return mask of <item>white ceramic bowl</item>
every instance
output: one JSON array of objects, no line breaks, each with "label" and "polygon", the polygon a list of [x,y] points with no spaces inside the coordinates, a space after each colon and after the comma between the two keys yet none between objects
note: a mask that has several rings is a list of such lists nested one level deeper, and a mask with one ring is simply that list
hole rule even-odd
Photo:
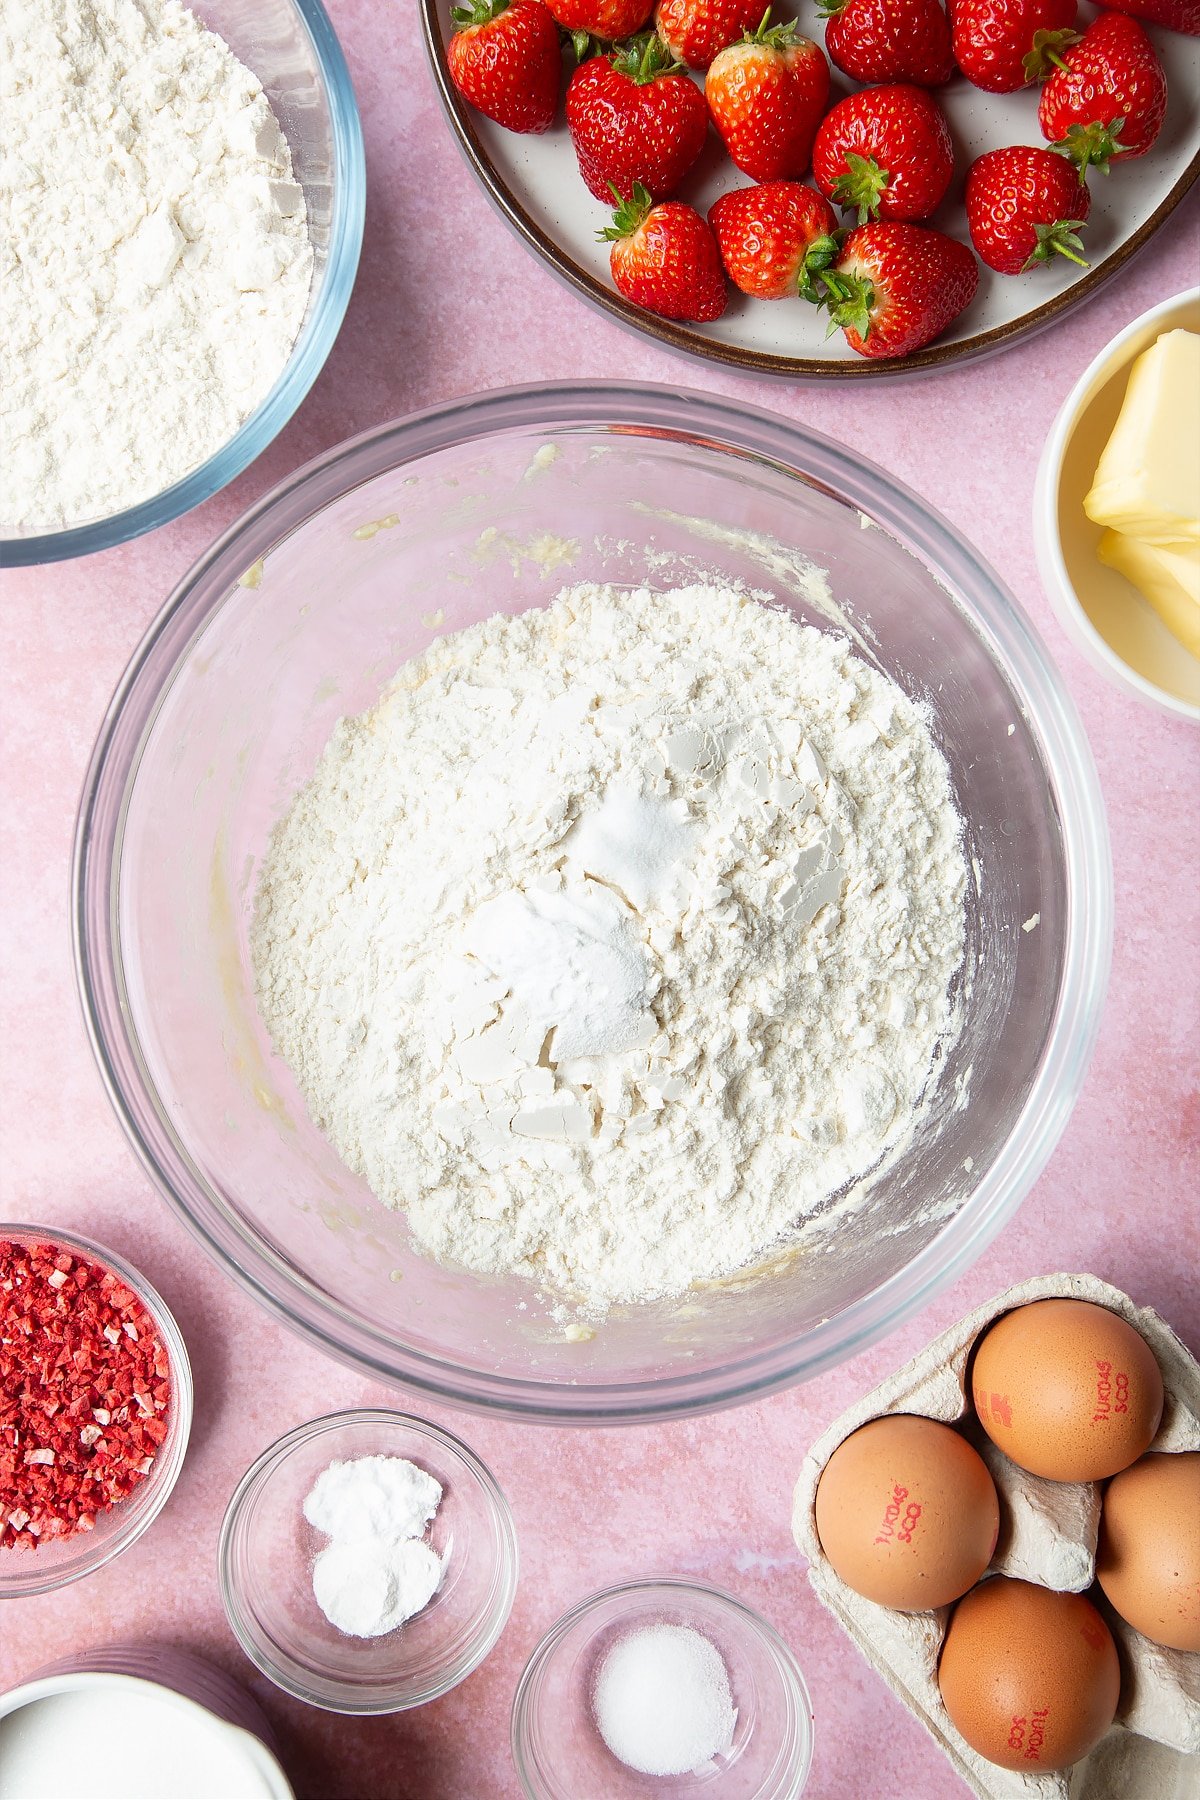
[{"label": "white ceramic bowl", "polygon": [[1200,723],[1200,662],[1183,647],[1124,576],[1101,563],[1095,551],[1102,531],[1082,510],[1097,462],[1120,410],[1132,362],[1165,331],[1180,327],[1200,332],[1200,290],[1200,286],[1162,302],[1132,322],[1093,360],[1069,394],[1052,427],[1039,466],[1034,497],[1034,539],[1041,579],[1069,634],[1089,661],[1123,691],[1168,713]]},{"label": "white ceramic bowl", "polygon": [[[88,1796],[88,1800],[132,1800],[153,1795],[159,1800],[204,1795],[206,1800],[294,1800],[294,1791],[266,1738],[270,1728],[252,1698],[221,1670],[169,1645],[111,1647],[66,1660],[0,1697],[0,1792],[25,1795]],[[97,1755],[88,1736],[105,1717],[138,1737],[121,1755]],[[54,1755],[46,1762],[46,1744],[54,1744]]]}]

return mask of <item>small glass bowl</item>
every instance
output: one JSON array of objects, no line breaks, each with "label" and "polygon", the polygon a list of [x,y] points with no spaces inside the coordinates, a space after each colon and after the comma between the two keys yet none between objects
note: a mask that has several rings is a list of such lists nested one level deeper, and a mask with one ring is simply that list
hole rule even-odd
[{"label": "small glass bowl", "polygon": [[34,1551],[20,1545],[0,1549],[0,1600],[54,1591],[95,1571],[124,1551],[145,1532],[165,1504],[183,1467],[192,1418],[193,1392],[191,1367],[184,1341],[174,1318],[157,1292],[136,1269],[111,1250],[79,1234],[62,1230],[0,1222],[0,1237],[28,1248],[51,1244],[108,1268],[134,1293],[152,1317],[169,1358],[172,1398],[167,1414],[168,1435],[160,1447],[146,1478],[124,1499],[96,1515],[94,1529],[47,1541]]},{"label": "small glass bowl", "polygon": [[[735,1597],[719,1589],[674,1578],[649,1578],[607,1589],[575,1605],[541,1640],[522,1674],[513,1703],[511,1750],[527,1800],[577,1800],[584,1794],[619,1800],[651,1795],[676,1799],[796,1800],[806,1786],[813,1749],[813,1714],[804,1678],[788,1647],[772,1627]],[[663,1623],[692,1627],[710,1640],[726,1661],[737,1717],[732,1749],[703,1771],[677,1777],[645,1776],[627,1767],[608,1750],[595,1723],[591,1694],[602,1657],[613,1643],[636,1629]]]},{"label": "small glass bowl", "polygon": [[[489,1471],[466,1446],[446,1431],[414,1417],[382,1409],[335,1413],[297,1427],[264,1451],[244,1476],[227,1507],[218,1550],[220,1589],[230,1624],[246,1654],[273,1683],[308,1704],[344,1714],[384,1714],[407,1710],[439,1698],[471,1674],[493,1649],[507,1621],[516,1591],[518,1560],[516,1533],[508,1502]],[[314,1557],[327,1540],[304,1520],[303,1503],[318,1475],[332,1462],[370,1455],[404,1456],[434,1476],[445,1490],[427,1537],[446,1563],[441,1587],[426,1607],[397,1630],[376,1639],[361,1639],[341,1634],[326,1620],[313,1595],[311,1574]]]}]

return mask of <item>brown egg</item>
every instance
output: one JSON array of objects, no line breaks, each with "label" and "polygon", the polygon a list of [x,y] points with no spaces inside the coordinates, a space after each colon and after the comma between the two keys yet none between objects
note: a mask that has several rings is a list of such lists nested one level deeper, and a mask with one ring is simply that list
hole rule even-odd
[{"label": "brown egg", "polygon": [[892,1415],[871,1421],[844,1440],[827,1462],[816,1493],[816,1522],[822,1548],[838,1575],[858,1593],[881,1604],[905,1611],[933,1609],[959,1597],[978,1580],[993,1555],[999,1528],[999,1507],[993,1480],[977,1452],[952,1428],[922,1416]]},{"label": "brown egg", "polygon": [[1113,1479],[1104,1494],[1096,1572],[1101,1588],[1116,1611],[1141,1634],[1162,1645],[1185,1651],[1200,1652],[1200,1452],[1148,1455]]},{"label": "brown egg", "polygon": [[995,1323],[977,1343],[971,1389],[976,1411],[987,1434],[1014,1462],[1034,1474],[1058,1481],[1098,1481],[1127,1467],[1146,1451],[1158,1428],[1163,1404],[1162,1374],[1144,1338],[1116,1314],[1103,1307],[1073,1299],[1046,1299],[1018,1308]]},{"label": "brown egg", "polygon": [[1023,1581],[998,1577],[986,1581],[963,1598],[953,1612],[942,1650],[938,1678],[945,1709],[964,1739],[984,1757],[1002,1767],[1032,1774],[1062,1769],[1084,1756],[1107,1730],[1115,1714],[1120,1684],[1118,1657],[1112,1635],[1097,1609],[1082,1595],[1060,1593]]}]

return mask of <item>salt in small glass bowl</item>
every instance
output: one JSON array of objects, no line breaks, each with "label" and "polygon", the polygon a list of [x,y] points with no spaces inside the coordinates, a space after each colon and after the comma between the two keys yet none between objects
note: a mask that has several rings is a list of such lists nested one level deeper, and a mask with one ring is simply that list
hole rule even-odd
[{"label": "salt in small glass bowl", "polygon": [[[512,1752],[523,1791],[529,1800],[571,1800],[603,1795],[605,1800],[633,1800],[650,1795],[685,1800],[794,1800],[806,1787],[813,1749],[813,1716],[808,1692],[798,1664],[777,1632],[753,1611],[723,1589],[660,1576],[622,1584],[582,1600],[556,1623],[535,1649],[518,1684],[512,1711]],[[626,1766],[608,1750],[596,1724],[592,1696],[601,1661],[615,1643],[636,1630],[662,1623],[692,1627],[719,1650],[728,1671],[737,1720],[731,1750],[700,1771],[675,1777],[642,1775]]]},{"label": "salt in small glass bowl", "polygon": [[89,1238],[61,1229],[0,1222],[0,1238],[30,1249],[50,1244],[109,1269],[131,1290],[150,1315],[168,1355],[172,1397],[167,1412],[167,1433],[146,1476],[128,1496],[96,1515],[94,1528],[44,1542],[34,1551],[21,1544],[0,1548],[0,1600],[50,1592],[94,1572],[131,1546],[149,1527],[167,1501],[182,1469],[192,1420],[193,1390],[190,1363],[183,1337],[166,1304],[143,1276],[120,1256]]},{"label": "salt in small glass bowl", "polygon": [[[297,1427],[265,1450],[241,1480],[226,1510],[218,1550],[221,1593],[229,1622],[244,1652],[273,1683],[308,1704],[343,1714],[388,1714],[427,1704],[455,1687],[482,1663],[503,1632],[515,1596],[518,1562],[516,1533],[508,1502],[491,1474],[469,1448],[446,1431],[417,1418],[384,1409],[334,1413]],[[312,1564],[328,1539],[308,1524],[302,1506],[316,1479],[332,1462],[377,1455],[407,1458],[436,1478],[444,1494],[426,1537],[446,1564],[438,1591],[424,1609],[386,1636],[366,1640],[341,1633],[325,1618],[312,1592]]]}]

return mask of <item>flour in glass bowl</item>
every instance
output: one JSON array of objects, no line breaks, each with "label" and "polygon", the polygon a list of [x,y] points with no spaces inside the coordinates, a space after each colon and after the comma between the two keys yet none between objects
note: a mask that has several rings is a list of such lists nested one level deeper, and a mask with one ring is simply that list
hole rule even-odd
[{"label": "flour in glass bowl", "polygon": [[417,1246],[435,1258],[480,1272],[525,1274],[596,1313],[728,1276],[794,1239],[799,1228],[908,1134],[956,1025],[952,993],[963,956],[966,869],[948,771],[921,710],[847,645],[744,592],[700,585],[663,593],[581,585],[518,617],[495,617],[444,639],[402,669],[373,711],[338,724],[313,777],[274,831],[259,877],[251,945],[260,1010],[320,1129],[386,1205],[405,1211]]},{"label": "flour in glass bowl", "polygon": [[285,365],[304,319],[314,264],[304,200],[287,143],[258,79],[178,0],[0,0],[0,293],[0,530],[7,535],[53,530],[113,514],[160,492],[215,454],[266,397]]}]

